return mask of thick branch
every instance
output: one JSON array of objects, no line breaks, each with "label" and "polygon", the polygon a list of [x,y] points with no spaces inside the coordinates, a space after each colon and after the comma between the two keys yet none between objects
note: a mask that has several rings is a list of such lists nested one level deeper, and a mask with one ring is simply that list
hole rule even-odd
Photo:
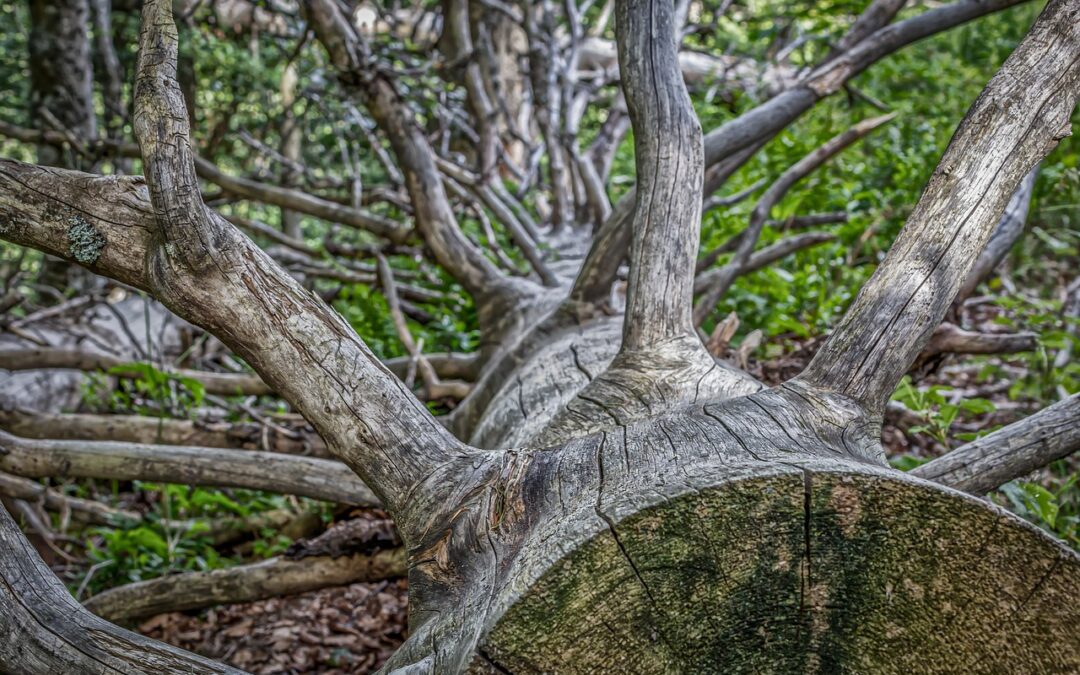
[{"label": "thick branch", "polygon": [[1065,0],[1050,3],[1025,38],[980,95],[960,125],[914,211],[878,271],[862,289],[849,311],[800,378],[812,385],[843,393],[880,413],[898,381],[931,337],[991,234],[1007,202],[1021,178],[1069,132],[1069,121],[1080,85],[1080,2]]},{"label": "thick branch", "polygon": [[983,495],[1014,479],[1022,477],[1057,460],[1080,450],[1080,393],[1070,397],[1046,408],[1018,422],[1014,423],[914,469],[913,474],[972,494]]},{"label": "thick branch", "polygon": [[634,132],[638,187],[633,219],[627,303],[622,346],[624,350],[640,349],[671,338],[693,335],[691,319],[693,281],[700,230],[704,165],[701,146],[701,128],[680,73],[674,34],[674,8],[668,0],[620,0],[616,5],[615,24],[623,86]]},{"label": "thick branch", "polygon": [[240,673],[240,671],[122,629],[95,616],[79,605],[63,585],[44,563],[5,510],[0,507],[0,633],[4,638],[0,643],[0,671],[16,673],[96,673],[114,672],[158,674]]},{"label": "thick branch", "polygon": [[266,452],[214,448],[97,441],[39,440],[24,439],[0,431],[0,470],[31,478],[60,477],[97,478],[150,481],[223,487],[235,487],[291,494],[335,502],[366,506],[377,505],[378,501],[371,491],[340,462],[309,457]]},{"label": "thick branch", "polygon": [[[368,231],[397,243],[405,241],[411,233],[411,228],[363,210],[335,202],[303,191],[227,174],[209,160],[195,155],[195,170],[199,177],[236,196],[299,212],[329,221]],[[0,120],[0,134],[27,143],[43,143],[61,145],[69,143],[69,137],[60,132],[19,127]],[[111,155],[127,158],[141,158],[139,146],[133,143],[112,139],[100,139],[96,141],[85,141],[79,148],[92,156]]]},{"label": "thick branch", "polygon": [[225,569],[172,575],[113,588],[92,597],[84,603],[86,609],[109,621],[129,621],[167,612],[197,610],[217,605],[249,602],[360,582],[368,582],[403,576],[407,570],[404,548],[394,548],[373,553],[334,557],[314,557],[295,560],[276,558]]},{"label": "thick branch", "polygon": [[[704,140],[706,175],[705,195],[711,194],[764,144],[823,98],[841,89],[845,83],[879,60],[911,43],[984,15],[1010,7],[1026,0],[961,0],[876,31],[849,50],[812,71],[795,85],[766,102],[705,135]],[[628,223],[632,197],[626,195],[617,205],[596,236],[572,290],[571,299],[576,302],[600,302],[608,292],[629,246]],[[868,21],[865,25],[873,26],[877,23]]]},{"label": "thick branch", "polygon": [[[100,177],[0,160],[0,217],[5,225],[1,237],[81,264],[95,272],[152,292],[178,315],[214,333],[258,371],[264,381],[306,416],[334,452],[372,484],[385,480],[389,492],[404,496],[414,480],[438,466],[441,451],[461,446],[378,361],[343,320],[266,257],[258,247],[231,228],[222,232],[228,239],[206,256],[221,258],[231,272],[202,274],[195,283],[190,270],[160,263],[151,239],[157,224],[141,178]],[[430,357],[439,374],[450,377],[476,368],[472,359]],[[153,259],[150,269],[167,278],[153,283],[144,260]],[[364,381],[363,389],[347,383]],[[404,373],[405,363],[392,364]]]}]

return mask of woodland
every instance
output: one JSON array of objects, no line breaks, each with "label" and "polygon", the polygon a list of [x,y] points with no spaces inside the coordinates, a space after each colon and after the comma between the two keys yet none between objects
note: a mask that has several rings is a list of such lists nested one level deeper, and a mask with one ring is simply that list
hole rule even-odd
[{"label": "woodland", "polygon": [[1080,0],[0,0],[0,673],[1080,673],[1080,139]]}]

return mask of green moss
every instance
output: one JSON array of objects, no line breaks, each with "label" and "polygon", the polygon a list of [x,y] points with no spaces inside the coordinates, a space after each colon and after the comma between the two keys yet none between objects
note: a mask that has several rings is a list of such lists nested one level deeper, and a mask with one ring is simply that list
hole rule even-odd
[{"label": "green moss", "polygon": [[68,218],[69,225],[67,232],[69,243],[69,252],[76,261],[83,264],[92,264],[97,261],[107,242],[105,236],[79,215],[73,215]]}]

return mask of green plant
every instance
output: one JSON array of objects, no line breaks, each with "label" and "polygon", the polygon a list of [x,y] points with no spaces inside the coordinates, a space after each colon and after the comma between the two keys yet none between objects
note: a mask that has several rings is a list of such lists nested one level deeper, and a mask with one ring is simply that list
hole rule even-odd
[{"label": "green plant", "polygon": [[909,428],[910,433],[926,433],[948,449],[952,437],[950,433],[953,424],[962,412],[977,415],[994,412],[997,408],[992,401],[982,398],[965,398],[953,403],[947,395],[954,390],[950,387],[935,385],[922,389],[913,386],[910,376],[904,376],[892,399],[898,401],[923,418],[926,423]]},{"label": "green plant", "polygon": [[[102,373],[90,373],[82,385],[82,398],[84,403],[92,408],[106,410],[110,412],[157,416],[186,416],[191,410],[201,406],[205,398],[205,386],[198,380],[175,373],[164,371],[147,362],[131,362],[115,366]],[[110,383],[108,375],[122,375],[115,388]]]},{"label": "green plant", "polygon": [[1076,487],[1079,475],[1074,473],[1052,490],[1037,483],[1013,481],[1001,487],[1000,491],[1007,499],[1010,506],[1014,512],[1067,542],[1075,548],[1080,548],[1080,515],[1076,508]]}]

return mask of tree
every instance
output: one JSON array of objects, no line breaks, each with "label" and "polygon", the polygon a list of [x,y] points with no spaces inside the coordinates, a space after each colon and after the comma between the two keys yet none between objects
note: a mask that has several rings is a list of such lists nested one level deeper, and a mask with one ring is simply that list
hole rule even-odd
[{"label": "tree", "polygon": [[[533,104],[547,153],[548,227],[537,226],[497,178],[499,125],[513,126],[512,116],[495,109],[471,30],[469,2],[446,2],[446,27],[478,132],[473,169],[441,157],[378,51],[333,0],[305,1],[306,17],[342,82],[386,135],[416,228],[284,187],[258,190],[267,203],[355,225],[398,245],[418,236],[434,260],[474,297],[483,338],[476,382],[445,426],[380,362],[345,321],[202,199],[199,175],[241,195],[259,187],[223,175],[193,153],[185,102],[176,78],[178,39],[170,1],[144,1],[132,120],[145,177],[99,176],[8,161],[0,164],[0,237],[60,257],[156,296],[169,310],[216,335],[307,420],[393,517],[408,551],[411,637],[385,668],[404,672],[761,671],[1033,670],[1062,673],[1080,668],[1076,602],[1080,556],[976,495],[1080,446],[1077,395],[907,475],[888,467],[880,445],[880,424],[895,385],[932,340],[1021,180],[1067,133],[1080,85],[1080,2],[1053,0],[967,113],[893,247],[803,373],[773,389],[708,354],[696,327],[733,279],[777,252],[754,249],[771,208],[792,183],[889,119],[872,119],[836,137],[789,169],[763,194],[725,267],[697,274],[702,203],[770,137],[877,60],[914,40],[1014,3],[1004,0],[961,0],[891,24],[902,3],[875,0],[824,60],[751,111],[704,135],[683,83],[677,6],[661,0],[618,0],[613,14],[622,92],[634,137],[636,189],[612,207],[594,180],[604,173],[603,144],[583,153],[573,138],[575,56],[581,17],[570,16],[571,56],[559,52],[551,4],[492,8],[524,24],[529,57],[546,65],[532,71]],[[226,668],[124,631],[79,608],[28,547],[9,517],[0,514],[2,667],[39,672],[222,672]],[[467,236],[450,201],[456,190],[469,194],[494,215],[531,267],[529,276],[512,275]],[[47,448],[72,463],[81,451],[4,436],[0,469],[25,468]],[[399,328],[428,392],[445,384],[455,359],[426,359],[401,320]],[[377,271],[395,317],[403,313],[392,270],[380,256]],[[610,294],[622,260],[628,259],[625,309]],[[165,461],[151,452],[131,476]],[[580,265],[568,264],[585,241],[591,246]]]}]

